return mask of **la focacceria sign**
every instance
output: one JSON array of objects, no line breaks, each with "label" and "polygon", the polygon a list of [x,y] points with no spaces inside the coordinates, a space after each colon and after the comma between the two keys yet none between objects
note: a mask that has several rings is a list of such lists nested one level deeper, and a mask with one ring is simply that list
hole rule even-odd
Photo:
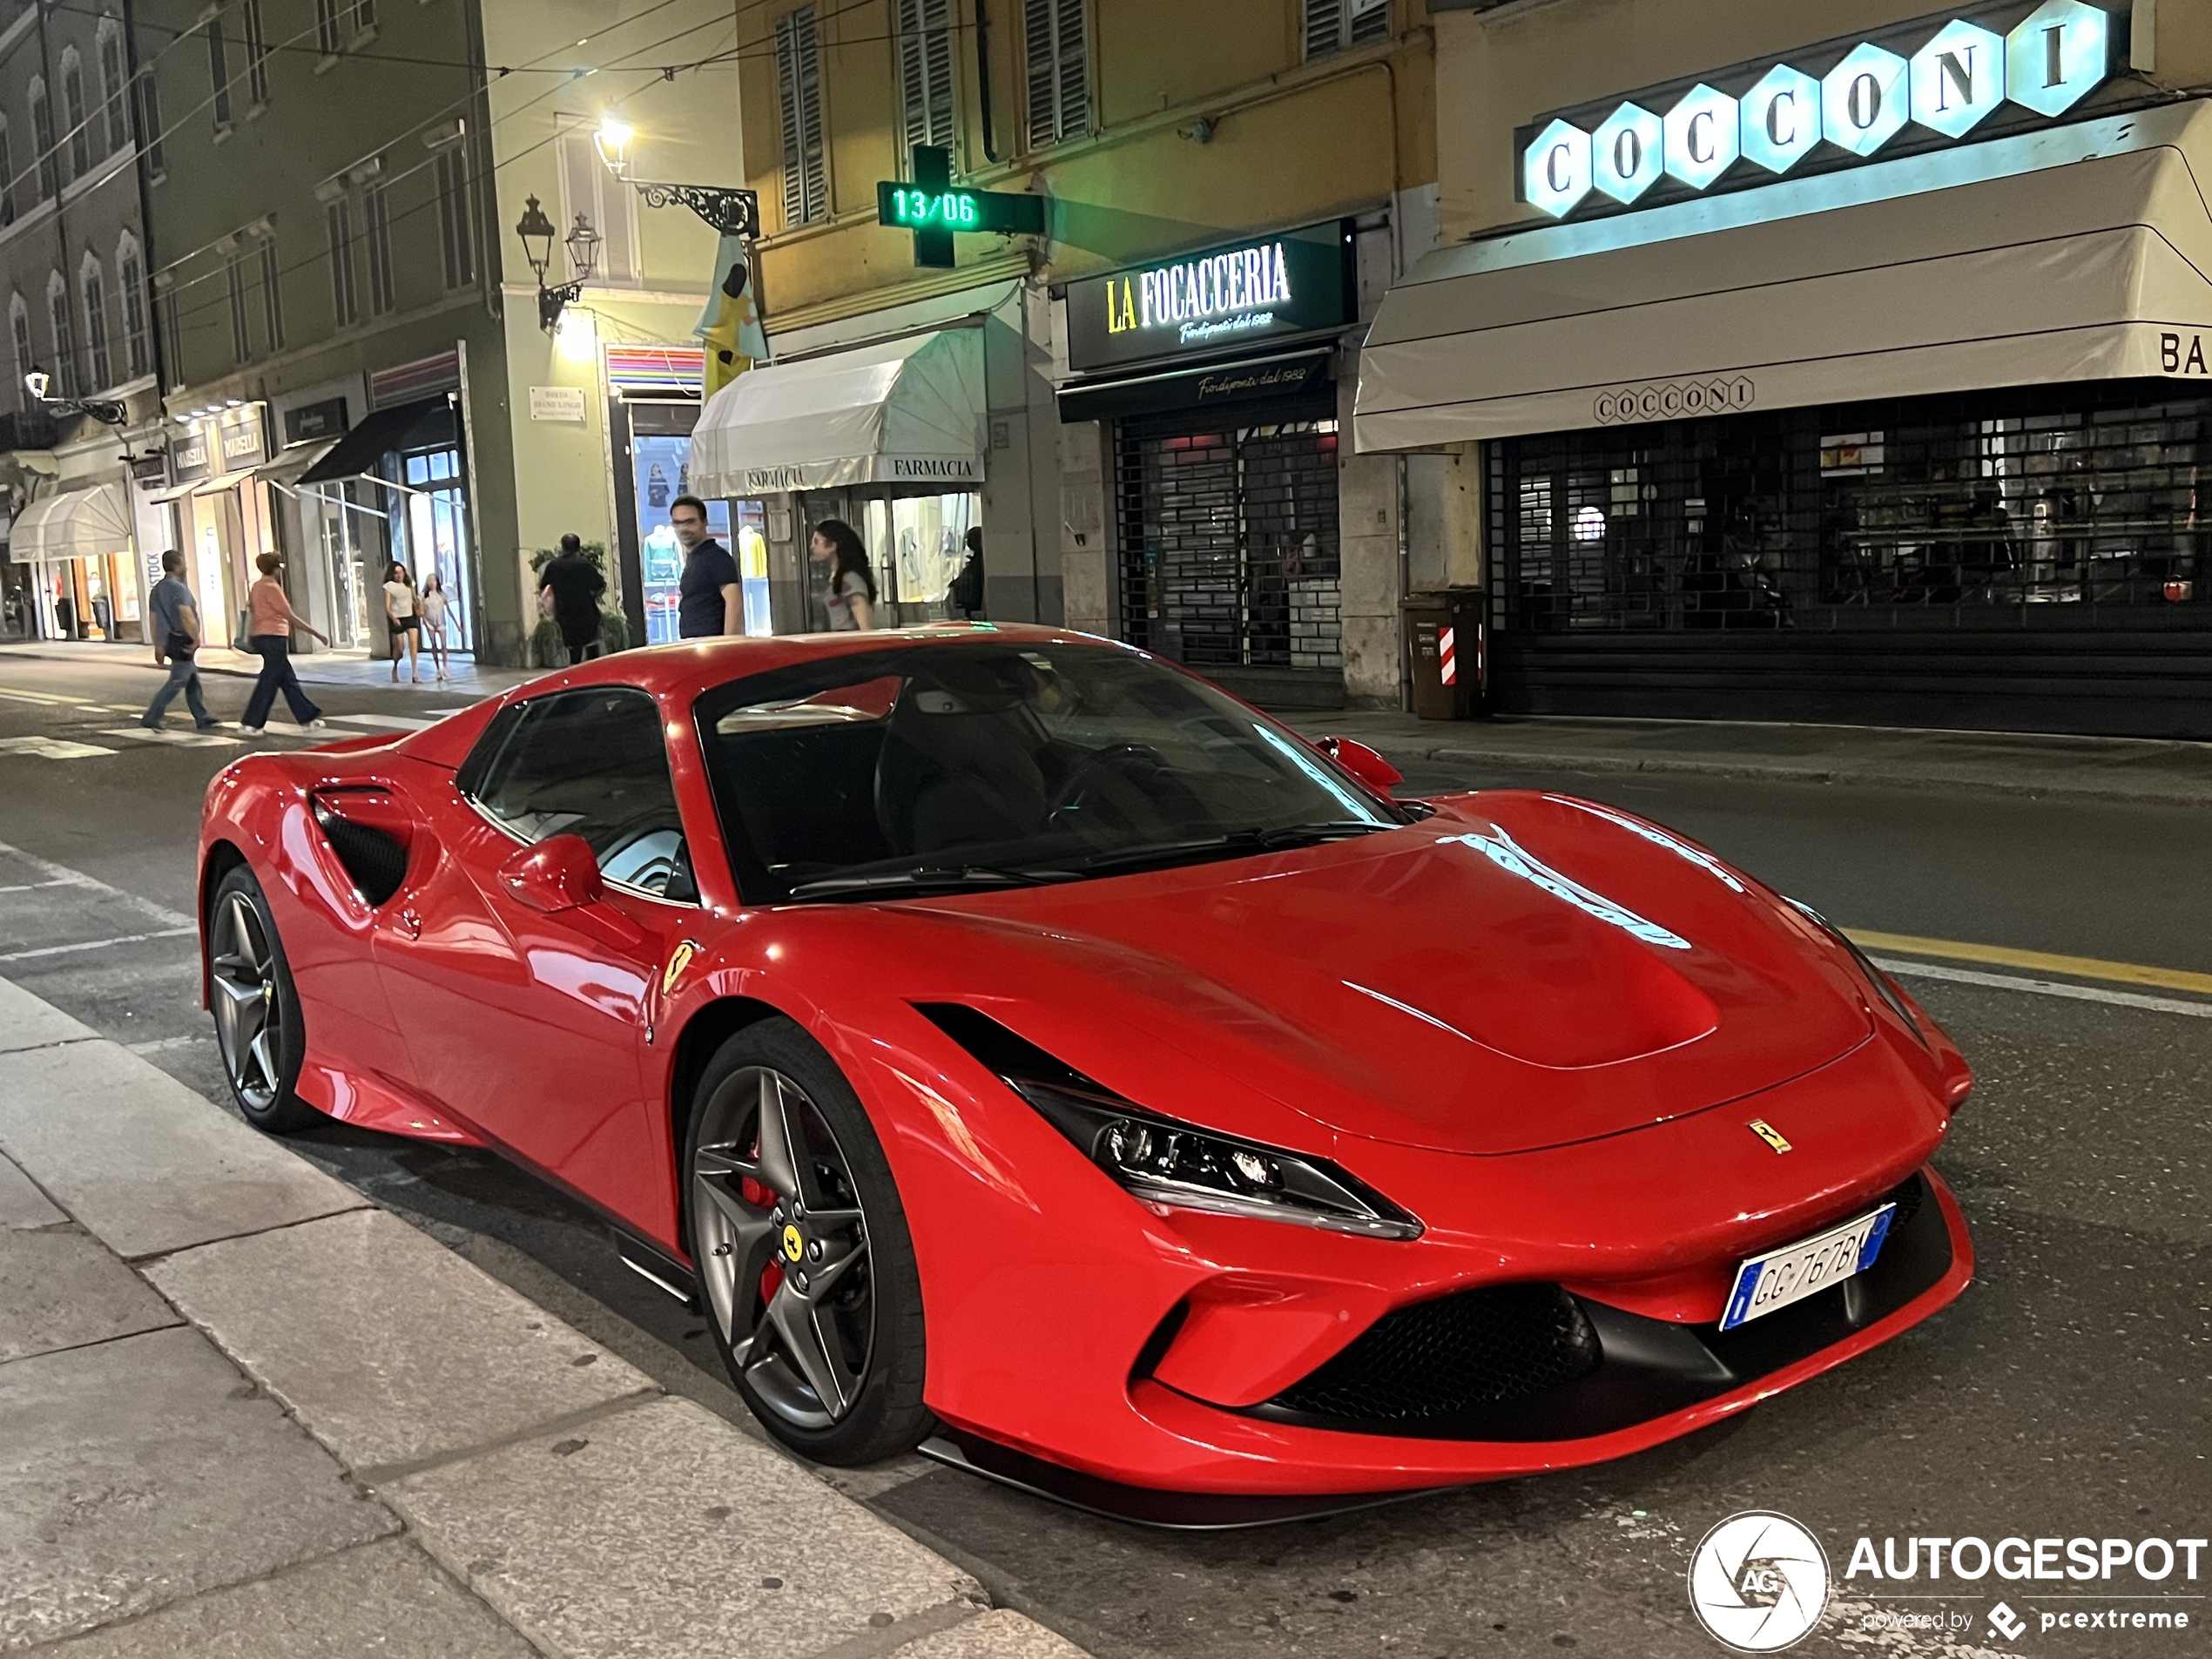
[{"label": "la focacceria sign", "polygon": [[1797,168],[1846,165],[1892,152],[1963,139],[2002,110],[2004,127],[2060,117],[2110,76],[2126,25],[2090,0],[2026,0],[1899,24],[1867,38],[1850,37],[1648,91],[1540,118],[1518,135],[1521,197],[1555,219],[1576,211],[1618,210],[1644,199],[1676,199],[1723,185],[1770,183]]},{"label": "la focacceria sign", "polygon": [[1351,232],[1345,221],[1335,221],[1204,251],[1067,285],[1070,367],[1080,370],[1224,352],[1258,341],[1341,326],[1352,320]]}]

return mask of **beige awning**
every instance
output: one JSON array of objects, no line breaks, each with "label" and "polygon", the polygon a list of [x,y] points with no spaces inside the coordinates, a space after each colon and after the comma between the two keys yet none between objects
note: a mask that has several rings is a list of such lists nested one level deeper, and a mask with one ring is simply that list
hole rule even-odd
[{"label": "beige awning", "polygon": [[10,531],[10,556],[17,562],[72,558],[128,552],[132,538],[132,515],[122,484],[110,482],[65,489],[32,501],[16,519]]},{"label": "beige awning", "polygon": [[2170,376],[2212,388],[2212,218],[2198,180],[2212,179],[2212,104],[2195,100],[1607,218],[1543,226],[1438,251],[1386,296],[1362,354],[1354,431],[1359,450],[1422,448],[1470,440],[1737,411],[2107,378]]},{"label": "beige awning", "polygon": [[984,481],[984,385],[981,332],[976,327],[953,327],[799,361],[750,369],[707,400],[691,437],[690,488],[705,496],[728,497],[873,484],[974,491]]}]

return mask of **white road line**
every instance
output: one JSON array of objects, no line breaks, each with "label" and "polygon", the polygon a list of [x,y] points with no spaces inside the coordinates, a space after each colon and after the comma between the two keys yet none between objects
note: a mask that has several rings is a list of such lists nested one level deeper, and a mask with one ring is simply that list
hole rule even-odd
[{"label": "white road line", "polygon": [[2212,1002],[2197,1002],[2067,983],[1945,967],[1885,957],[1871,958],[1882,970],[1894,974],[1930,978],[1942,981],[2212,1019]]},{"label": "white road line", "polygon": [[71,739],[28,736],[0,739],[0,752],[22,755],[52,760],[65,760],[108,756],[117,753],[114,750]]},{"label": "white road line", "polygon": [[328,721],[354,725],[414,731],[426,729],[435,723],[434,719],[370,714],[331,714],[325,717]]},{"label": "white road line", "polygon": [[101,729],[96,734],[108,737],[127,738],[172,746],[204,747],[210,746],[235,746],[244,742],[244,738],[215,732],[186,732],[167,728],[150,728],[141,725],[124,728]]},{"label": "white road line", "polygon": [[40,693],[10,688],[0,688],[0,698],[51,706],[99,706],[95,703],[71,696]]},{"label": "white road line", "polygon": [[0,894],[35,891],[55,887],[74,885],[74,883],[62,880],[51,880],[40,882],[0,886]]},{"label": "white road line", "polygon": [[0,954],[0,963],[9,963],[196,934],[196,927],[188,926],[94,941],[33,948]]},{"label": "white road line", "polygon": [[125,904],[167,928],[190,930],[193,926],[192,918],[70,867],[40,857],[10,844],[0,842],[0,856],[15,858],[49,880],[51,885],[74,887],[104,894]]}]

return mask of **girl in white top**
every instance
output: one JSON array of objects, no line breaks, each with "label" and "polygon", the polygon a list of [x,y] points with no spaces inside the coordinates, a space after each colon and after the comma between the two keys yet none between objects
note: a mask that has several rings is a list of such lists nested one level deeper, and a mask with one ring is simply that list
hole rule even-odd
[{"label": "girl in white top", "polygon": [[401,655],[404,649],[414,682],[420,684],[419,654],[422,619],[411,573],[403,563],[395,560],[389,565],[384,588],[385,607],[392,637],[393,651],[392,681],[397,684]]},{"label": "girl in white top", "polygon": [[448,601],[443,589],[442,576],[435,572],[426,577],[418,598],[426,644],[433,658],[436,681],[449,680],[447,656],[447,625]]}]

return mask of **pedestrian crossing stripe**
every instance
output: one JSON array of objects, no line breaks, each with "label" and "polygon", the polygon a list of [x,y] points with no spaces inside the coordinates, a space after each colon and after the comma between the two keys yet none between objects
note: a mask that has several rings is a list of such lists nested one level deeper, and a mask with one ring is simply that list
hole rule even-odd
[{"label": "pedestrian crossing stripe", "polygon": [[331,722],[366,727],[414,731],[426,729],[436,722],[427,718],[369,714],[328,714],[323,718]]},{"label": "pedestrian crossing stripe", "polygon": [[237,746],[245,739],[221,733],[137,726],[100,730],[97,735],[180,746],[199,747],[218,746]]},{"label": "pedestrian crossing stripe", "polygon": [[0,753],[15,754],[54,760],[65,760],[111,755],[117,752],[107,748],[76,741],[38,736],[24,736],[0,739]]},{"label": "pedestrian crossing stripe", "polygon": [[9,688],[0,688],[0,698],[51,706],[73,706],[82,705],[97,708],[98,705],[88,700],[71,696],[42,693]]}]

